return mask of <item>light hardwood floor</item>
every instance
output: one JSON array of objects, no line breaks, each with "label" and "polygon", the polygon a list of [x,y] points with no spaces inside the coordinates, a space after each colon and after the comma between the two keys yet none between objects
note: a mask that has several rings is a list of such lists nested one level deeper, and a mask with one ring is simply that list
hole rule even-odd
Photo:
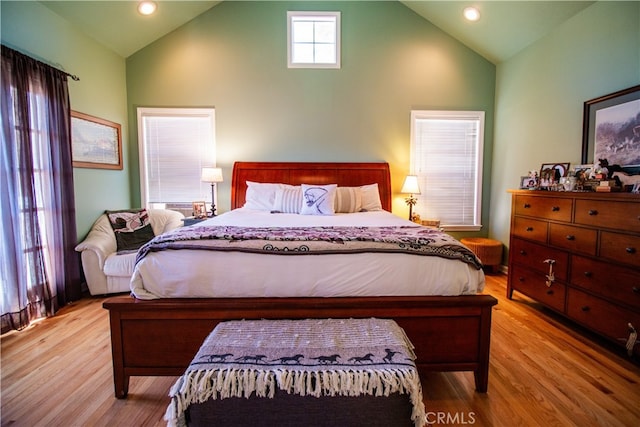
[{"label": "light hardwood floor", "polygon": [[[506,275],[488,275],[486,291],[500,299],[493,313],[489,391],[485,395],[474,392],[472,373],[430,373],[422,377],[424,398],[430,421],[437,426],[640,426],[640,365],[629,362],[619,351],[615,351],[579,328],[517,293],[512,302],[505,298]],[[176,377],[132,377],[127,400],[115,399],[113,393],[108,315],[101,305],[104,298],[86,298],[60,311],[57,316],[38,323],[24,331],[5,334],[1,339],[1,421],[3,426],[161,426],[168,401],[167,394]]]}]

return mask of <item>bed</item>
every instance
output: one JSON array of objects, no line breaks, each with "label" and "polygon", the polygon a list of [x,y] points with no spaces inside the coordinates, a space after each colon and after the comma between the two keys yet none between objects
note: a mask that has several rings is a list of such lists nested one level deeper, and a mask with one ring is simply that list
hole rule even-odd
[{"label": "bed", "polygon": [[[484,277],[478,266],[450,259],[435,261],[438,257],[388,253],[394,264],[404,258],[412,258],[416,266],[402,264],[405,276],[381,276],[373,291],[362,292],[362,287],[340,293],[341,286],[336,286],[338,293],[327,293],[320,287],[282,292],[276,286],[267,286],[267,275],[247,276],[247,261],[251,266],[260,259],[283,260],[295,256],[296,264],[315,263],[328,258],[334,263],[345,256],[371,263],[371,255],[356,250],[354,254],[331,253],[314,255],[280,255],[241,253],[245,259],[237,265],[230,257],[233,250],[217,252],[190,247],[174,250],[170,247],[141,255],[132,282],[132,296],[111,297],[102,304],[109,311],[111,334],[115,396],[126,398],[130,376],[182,375],[203,341],[218,323],[226,320],[249,319],[364,318],[372,317],[393,319],[404,329],[415,347],[418,371],[473,371],[478,392],[487,392],[489,352],[492,307],[498,302],[492,296],[481,293]],[[388,213],[391,209],[391,187],[389,167],[387,163],[315,163],[235,162],[233,171],[231,194],[231,213],[209,221],[225,225],[234,214],[243,214],[253,196],[250,184],[272,183],[294,186],[309,184],[320,186],[335,184],[339,187],[366,187],[367,191],[377,189],[380,207]],[[439,272],[435,279],[436,295],[422,295],[420,290],[406,289],[399,285],[419,280],[430,272]],[[287,224],[293,216],[279,211],[263,213],[256,225]],[[170,274],[160,269],[158,276],[174,282],[165,295],[161,285],[154,288],[153,266],[178,265]],[[203,293],[196,281],[231,283],[230,293]],[[204,279],[201,269],[191,264],[193,259],[221,258],[218,264],[211,261]],[[449,263],[464,264],[463,273],[453,273],[442,265]],[[246,292],[237,290],[246,282],[265,284]],[[386,216],[382,211],[360,219],[365,224],[374,216]],[[315,224],[325,225],[323,215],[314,215]],[[340,274],[327,279],[325,274],[322,279],[331,283],[339,281]],[[301,268],[318,270],[318,264]],[[286,275],[284,267],[279,266],[280,276]],[[176,288],[189,289],[182,293],[174,293]],[[385,284],[394,291],[380,291]],[[421,265],[438,262],[427,269]],[[355,276],[346,281],[358,283]],[[198,276],[188,276],[189,272],[197,272]],[[379,225],[377,218],[370,224]]]}]

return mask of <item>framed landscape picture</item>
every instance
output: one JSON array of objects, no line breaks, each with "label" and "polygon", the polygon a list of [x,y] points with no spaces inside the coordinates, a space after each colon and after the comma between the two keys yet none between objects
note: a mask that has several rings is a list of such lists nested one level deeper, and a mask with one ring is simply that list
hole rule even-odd
[{"label": "framed landscape picture", "polygon": [[597,164],[600,159],[606,159],[609,165],[619,165],[623,171],[632,174],[640,174],[640,85],[639,85],[584,102],[583,128],[582,162],[586,164]]},{"label": "framed landscape picture", "polygon": [[72,159],[73,167],[123,170],[122,154],[121,125],[110,121],[74,111],[71,111],[71,128],[72,150]]}]

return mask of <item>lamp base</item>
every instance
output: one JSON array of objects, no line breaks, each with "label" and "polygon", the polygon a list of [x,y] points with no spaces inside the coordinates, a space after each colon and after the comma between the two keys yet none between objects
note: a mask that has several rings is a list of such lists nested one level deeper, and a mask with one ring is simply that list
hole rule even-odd
[{"label": "lamp base", "polygon": [[211,212],[210,216],[213,217],[217,216],[216,215],[216,210],[214,202],[214,189],[215,183],[211,183],[211,197],[212,195],[211,204]]}]

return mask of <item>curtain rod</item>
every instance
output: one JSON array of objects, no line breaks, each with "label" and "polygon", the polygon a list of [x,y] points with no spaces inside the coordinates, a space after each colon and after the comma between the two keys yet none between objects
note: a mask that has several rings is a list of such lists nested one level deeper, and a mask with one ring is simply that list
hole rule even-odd
[{"label": "curtain rod", "polygon": [[80,81],[79,77],[73,74],[67,72],[48,63],[34,58],[33,59],[39,63],[50,67],[66,75],[75,81]]},{"label": "curtain rod", "polygon": [[32,56],[18,51],[7,46],[3,44],[2,47],[13,51],[20,54],[28,57],[40,64],[53,68],[69,77],[73,80],[76,81],[80,81],[79,77],[73,74],[67,72],[46,62],[42,60],[37,59]]}]

